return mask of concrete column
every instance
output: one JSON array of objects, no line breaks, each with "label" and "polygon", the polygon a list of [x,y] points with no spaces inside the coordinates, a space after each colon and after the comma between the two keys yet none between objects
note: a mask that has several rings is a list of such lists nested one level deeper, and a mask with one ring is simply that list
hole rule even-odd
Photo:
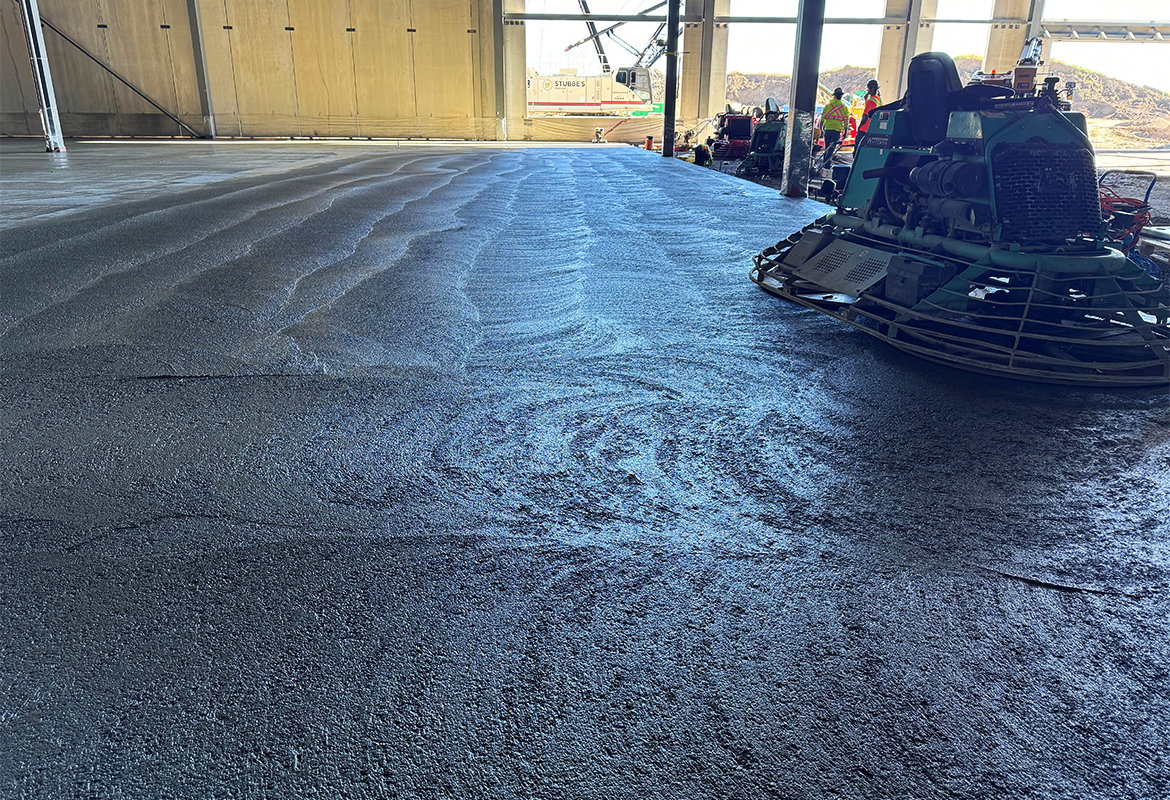
[{"label": "concrete column", "polygon": [[1000,72],[1011,70],[1016,64],[1029,34],[1029,23],[1032,17],[1036,0],[995,0],[992,16],[993,21],[989,31],[988,42],[982,70],[988,72],[993,70]]},{"label": "concrete column", "polygon": [[825,0],[800,0],[796,30],[796,41],[785,145],[785,154],[781,186],[781,191],[788,197],[802,198],[807,196],[807,186],[810,179],[813,138],[812,134],[819,74],[819,66],[825,11]]},{"label": "concrete column", "polygon": [[[703,40],[707,56],[701,76],[706,80],[700,86],[700,110],[704,111],[703,118],[709,118],[724,110],[726,102],[728,40],[729,31],[727,23],[715,23],[712,18],[709,27],[709,35],[705,34]],[[712,16],[724,16],[730,14],[730,0],[714,0]]]},{"label": "concrete column", "polygon": [[[523,20],[506,20],[503,24],[502,44],[503,48],[504,115],[500,132],[500,140],[520,140],[524,138],[524,121],[527,115],[527,84],[526,31]],[[525,0],[503,0],[503,10],[507,13],[523,13],[525,9]]]},{"label": "concrete column", "polygon": [[937,14],[937,0],[887,0],[886,17],[901,17],[905,19],[905,23],[884,26],[883,31],[877,78],[885,102],[891,102],[903,96],[906,87],[905,80],[909,61],[917,54],[930,51],[933,43],[933,22],[923,21],[933,19]]},{"label": "concrete column", "polygon": [[[703,22],[686,22],[683,27],[682,44],[681,48],[682,64],[678,108],[679,124],[692,127],[701,118],[699,101],[703,30]],[[685,0],[684,14],[688,16],[702,15],[707,0]]]},{"label": "concrete column", "polygon": [[683,60],[678,112],[681,125],[694,126],[701,120],[712,117],[723,110],[726,102],[728,25],[714,23],[715,16],[730,15],[730,0],[686,0],[685,11],[686,15],[702,15],[702,22],[685,24],[683,32]]}]

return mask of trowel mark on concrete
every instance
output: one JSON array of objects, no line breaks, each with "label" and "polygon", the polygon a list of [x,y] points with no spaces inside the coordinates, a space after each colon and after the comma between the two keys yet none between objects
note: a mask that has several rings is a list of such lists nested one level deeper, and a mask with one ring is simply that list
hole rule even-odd
[{"label": "trowel mark on concrete", "polygon": [[[1162,796],[1170,786],[1163,754],[1169,708],[1167,410],[1164,395],[1072,391],[997,382],[932,368],[755,290],[745,278],[750,255],[823,211],[727,177],[632,150],[446,150],[419,160],[378,149],[268,183],[243,177],[219,188],[265,208],[247,226],[212,226],[207,259],[188,271],[142,248],[143,301],[133,306],[107,281],[71,300],[73,281],[45,293],[63,327],[18,326],[0,339],[4,457],[0,462],[0,541],[9,569],[0,574],[0,643],[11,680],[0,689],[0,708],[14,709],[0,735],[0,793],[144,797],[238,795],[242,784],[273,796],[543,796],[596,791],[618,796]],[[103,253],[102,232],[151,209],[116,203],[16,229],[0,278],[22,285],[38,268],[21,253],[68,228]],[[208,196],[197,190],[165,198],[152,238],[179,240]]]}]

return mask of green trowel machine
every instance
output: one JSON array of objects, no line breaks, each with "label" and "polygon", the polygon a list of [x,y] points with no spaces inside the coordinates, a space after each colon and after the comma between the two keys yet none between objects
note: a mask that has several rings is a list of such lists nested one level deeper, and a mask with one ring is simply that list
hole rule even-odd
[{"label": "green trowel machine", "polygon": [[1094,156],[1082,114],[1072,113],[1053,76],[1035,84],[1041,42],[1032,39],[1014,71],[998,75],[977,73],[965,88],[949,55],[922,53],[909,63],[907,96],[874,112],[836,210],[757,255],[750,277],[764,290],[834,317],[909,353],[954,367],[1015,378],[1067,384],[1118,386],[1162,385],[1170,382],[1170,284],[1154,268],[1137,264],[1107,240],[1098,191]]},{"label": "green trowel machine", "polygon": [[735,175],[748,178],[781,174],[783,166],[786,130],[787,126],[787,113],[782,111],[774,98],[768,97],[763,110],[763,121],[756,124],[753,131],[748,153],[736,168]]}]

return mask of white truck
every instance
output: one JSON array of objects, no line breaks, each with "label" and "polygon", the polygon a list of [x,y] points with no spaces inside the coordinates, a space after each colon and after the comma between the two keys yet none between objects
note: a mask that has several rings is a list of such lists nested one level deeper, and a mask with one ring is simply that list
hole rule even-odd
[{"label": "white truck", "polygon": [[649,70],[638,67],[618,69],[611,73],[594,76],[578,76],[576,70],[566,69],[554,75],[541,75],[533,69],[527,71],[527,98],[529,115],[641,116],[660,110],[653,102]]}]

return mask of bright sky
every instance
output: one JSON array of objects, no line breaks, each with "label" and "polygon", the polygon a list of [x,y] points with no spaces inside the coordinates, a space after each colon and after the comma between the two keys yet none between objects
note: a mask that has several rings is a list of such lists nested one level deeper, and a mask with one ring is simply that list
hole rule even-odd
[{"label": "bright sky", "polygon": [[[1127,44],[1112,42],[1054,42],[1051,57],[1141,85],[1170,91],[1170,40],[1164,43]],[[728,71],[792,73],[795,26],[778,24],[732,25],[729,30]],[[528,65],[548,74],[572,66],[582,74],[597,74],[599,65],[591,43],[564,53],[564,47],[587,36],[584,23],[528,22]],[[1046,0],[1045,20],[1170,21],[1170,0],[1050,0]],[[829,25],[822,46],[821,70],[847,65],[876,66],[880,47],[880,27],[875,25]],[[943,23],[936,25],[932,48],[955,55],[982,54],[986,47],[989,25],[976,23]],[[937,18],[988,20],[992,14],[993,0],[938,0]],[[795,16],[799,0],[731,0],[731,15]],[[886,0],[827,0],[826,17],[881,17],[884,13]],[[589,0],[593,13],[636,13],[654,5],[660,0]],[[629,23],[616,31],[639,52],[654,32],[656,25]],[[527,0],[527,11],[579,13],[576,0]],[[629,64],[635,57],[614,41],[604,37],[605,48],[615,66]]]}]

